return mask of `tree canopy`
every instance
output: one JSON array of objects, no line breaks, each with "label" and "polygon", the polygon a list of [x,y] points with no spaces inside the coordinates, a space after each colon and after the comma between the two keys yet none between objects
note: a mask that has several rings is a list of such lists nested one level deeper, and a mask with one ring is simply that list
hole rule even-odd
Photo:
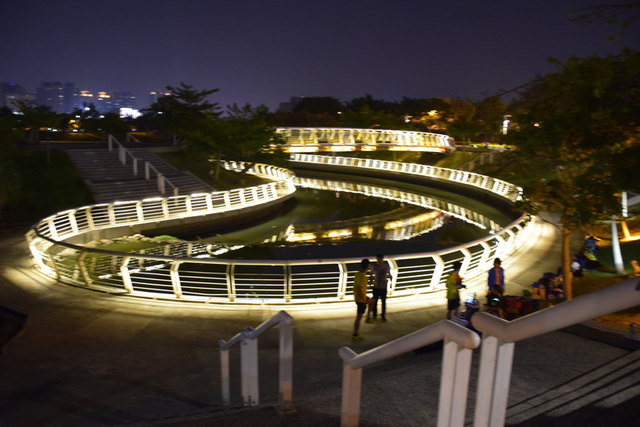
[{"label": "tree canopy", "polygon": [[[638,180],[630,180],[628,176],[637,176],[638,156],[640,147],[640,51],[625,50],[618,54],[605,57],[571,58],[563,64],[555,60],[558,71],[534,80],[513,106],[513,127],[506,140],[515,145],[521,157],[541,159],[540,165],[550,165],[553,178],[540,180],[534,183],[533,190],[525,194],[524,207],[529,212],[547,211],[557,214],[564,240],[563,268],[565,272],[570,271],[569,235],[599,220],[609,220],[620,214],[621,206],[617,192],[638,189]],[[568,297],[571,296],[570,277],[565,276]]]},{"label": "tree canopy", "polygon": [[189,130],[193,122],[204,118],[208,116],[216,117],[220,115],[220,108],[218,104],[210,102],[207,98],[211,95],[219,91],[219,89],[203,90],[197,90],[181,81],[180,86],[166,86],[169,94],[161,97],[147,109],[143,110],[144,118],[149,120],[156,124],[160,129],[176,135],[179,137],[184,136],[185,132]]}]

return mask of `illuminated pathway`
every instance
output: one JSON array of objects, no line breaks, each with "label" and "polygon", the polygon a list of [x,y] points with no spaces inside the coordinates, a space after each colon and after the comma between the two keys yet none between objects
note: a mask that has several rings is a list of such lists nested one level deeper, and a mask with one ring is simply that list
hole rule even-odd
[{"label": "illuminated pathway", "polygon": [[276,132],[285,139],[284,150],[291,153],[366,151],[411,151],[434,152],[445,152],[455,150],[454,138],[442,134],[412,131],[372,129],[337,128],[287,128],[277,128]]},{"label": "illuminated pathway", "polygon": [[[374,254],[356,254],[349,258],[312,260],[230,260],[218,258],[206,244],[192,244],[179,253],[171,252],[175,246],[168,246],[162,254],[124,253],[93,248],[86,245],[89,241],[128,235],[158,226],[179,225],[186,221],[222,219],[285,200],[294,192],[293,173],[266,165],[255,165],[253,173],[274,180],[268,184],[236,190],[88,206],[59,213],[41,221],[27,234],[36,265],[44,273],[67,283],[105,292],[150,298],[197,302],[209,304],[262,305],[291,309],[317,303],[349,304],[352,298],[351,286],[353,274],[360,259]],[[462,262],[462,272],[470,278],[485,272],[494,257],[506,258],[527,241],[530,218],[524,215],[502,229],[482,223],[494,233],[473,242],[439,251],[410,254],[388,254],[387,260],[392,266],[391,297],[413,299],[417,295],[436,295],[444,288],[445,280],[454,262]],[[379,161],[359,160],[331,157],[296,155],[295,161],[351,168],[393,172],[446,181],[470,187],[508,201],[514,201],[519,195],[519,188],[508,183],[476,174],[428,166]],[[422,196],[399,192],[395,199],[423,206],[433,206],[434,202]],[[465,220],[477,222],[474,214],[454,206],[440,206],[441,210]],[[231,169],[242,170],[244,164],[231,162],[226,165]],[[387,190],[381,190],[380,197],[391,197]]]}]

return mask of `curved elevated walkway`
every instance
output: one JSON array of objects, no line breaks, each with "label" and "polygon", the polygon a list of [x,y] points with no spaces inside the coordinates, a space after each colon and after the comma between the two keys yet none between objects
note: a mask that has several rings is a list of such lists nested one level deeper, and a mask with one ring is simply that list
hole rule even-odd
[{"label": "curved elevated walkway", "polygon": [[[239,377],[232,377],[232,410],[222,408],[217,341],[229,338],[246,326],[256,326],[274,313],[268,307],[237,311],[218,311],[150,302],[144,305],[118,296],[93,293],[60,284],[33,272],[29,263],[27,246],[21,235],[0,240],[4,272],[0,279],[1,304],[28,315],[27,329],[5,349],[0,359],[0,425],[167,426],[338,426],[340,422],[341,362],[336,351],[345,344],[361,352],[392,340],[444,318],[444,295],[442,308],[424,308],[419,298],[414,304],[388,305],[388,323],[362,324],[363,341],[355,343],[349,339],[354,316],[353,309],[300,313],[295,316],[293,399],[297,414],[279,416],[272,406],[277,400],[278,333],[267,334],[260,341],[260,382],[262,406],[240,410]],[[633,425],[638,409],[639,353],[564,331],[547,334],[520,342],[515,356],[507,425],[598,426],[607,418],[609,425]],[[435,425],[441,357],[439,349],[427,349],[423,352],[396,358],[368,369],[364,375],[361,426]],[[503,262],[514,294],[538,278],[542,272],[554,269],[560,252],[559,238],[552,226],[541,223],[534,243]],[[606,334],[627,342],[622,332],[600,327]],[[239,354],[232,355],[232,371],[238,368]],[[471,393],[475,388],[477,370],[473,369]],[[472,421],[472,403],[466,420]],[[481,280],[470,286],[484,287]]]}]

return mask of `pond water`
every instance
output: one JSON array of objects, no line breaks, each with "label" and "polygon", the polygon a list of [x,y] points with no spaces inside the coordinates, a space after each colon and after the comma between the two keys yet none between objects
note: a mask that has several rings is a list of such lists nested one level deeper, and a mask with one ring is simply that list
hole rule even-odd
[{"label": "pond water", "polygon": [[[423,187],[421,193],[373,184],[353,183],[320,179],[301,179],[296,182],[298,188],[294,197],[282,205],[278,212],[251,224],[245,224],[241,227],[179,237],[186,240],[194,240],[221,245],[234,245],[234,249],[229,251],[223,250],[225,258],[264,259],[297,259],[309,257],[344,257],[363,250],[377,251],[381,253],[405,253],[434,251],[484,237],[508,224],[511,220],[510,216],[496,213],[487,215],[449,201],[429,196],[429,190]],[[464,199],[451,194],[452,199]]]},{"label": "pond water", "polygon": [[199,232],[182,235],[162,236],[152,239],[124,238],[101,247],[108,249],[124,251],[144,250],[148,253],[163,253],[168,245],[181,245],[181,240],[208,244],[208,256],[229,259],[273,259],[338,258],[351,257],[356,253],[383,253],[388,255],[437,251],[481,238],[499,230],[514,220],[519,214],[494,207],[488,202],[420,185],[405,185],[377,180],[351,181],[296,177],[297,192],[275,212],[267,216],[234,228],[202,228]]}]

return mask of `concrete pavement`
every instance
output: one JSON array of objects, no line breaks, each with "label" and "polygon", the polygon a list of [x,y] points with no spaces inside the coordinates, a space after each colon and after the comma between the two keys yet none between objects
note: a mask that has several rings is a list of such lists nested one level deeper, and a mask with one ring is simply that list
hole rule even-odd
[{"label": "concrete pavement", "polygon": [[[32,271],[23,235],[4,235],[0,243],[0,263],[5,272],[0,276],[0,305],[28,315],[28,323],[22,334],[11,342],[0,357],[0,426],[152,426],[159,425],[190,426],[299,426],[340,425],[342,366],[337,350],[344,345],[359,353],[407,334],[444,318],[446,301],[442,295],[442,307],[427,308],[424,300],[388,302],[388,323],[362,324],[363,341],[353,342],[350,338],[355,309],[345,309],[290,312],[295,319],[293,401],[297,413],[279,416],[272,407],[277,401],[278,331],[269,331],[260,340],[260,407],[245,409],[240,407],[239,351],[231,351],[233,409],[222,407],[218,345],[220,339],[228,340],[246,326],[256,327],[276,311],[257,308],[226,310],[204,305],[182,305],[103,294],[58,283]],[[442,352],[436,351],[414,352],[364,369],[361,426],[435,425]],[[517,343],[509,404],[510,408],[629,354],[628,350],[565,332],[555,332]],[[517,294],[547,271],[555,271],[560,258],[559,239],[553,227],[540,223],[528,246],[502,263],[507,273],[507,293]],[[467,281],[468,292],[484,292],[484,280]],[[466,420],[472,421],[475,387],[471,386]],[[475,354],[471,383],[475,384],[479,354]]]}]

